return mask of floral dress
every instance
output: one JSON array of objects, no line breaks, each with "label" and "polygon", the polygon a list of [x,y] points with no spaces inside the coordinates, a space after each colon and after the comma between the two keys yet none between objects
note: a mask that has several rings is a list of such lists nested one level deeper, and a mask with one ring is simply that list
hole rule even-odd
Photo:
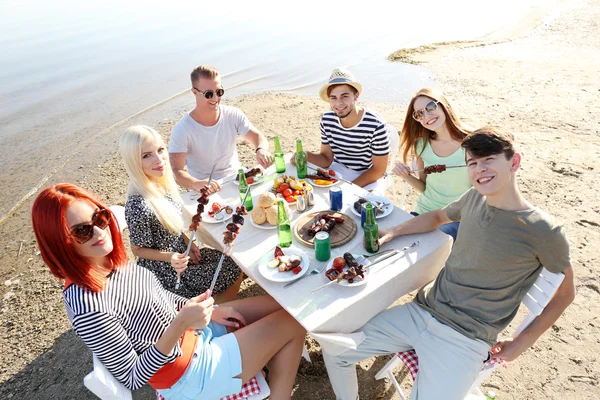
[{"label": "floral dress", "polygon": [[[173,234],[163,226],[144,198],[140,195],[130,195],[127,200],[125,207],[125,216],[130,233],[130,240],[132,245],[168,252],[186,253],[186,246],[183,234],[177,235]],[[189,298],[196,296],[204,292],[209,288],[222,253],[214,249],[202,248],[201,253],[201,260],[199,265],[188,265],[187,269],[181,274],[179,289],[175,289],[177,274],[170,262],[152,260],[139,258],[138,264],[153,272],[165,289],[184,297]],[[214,289],[215,294],[225,291],[229,287],[238,279],[241,273],[239,268],[231,258],[226,256]],[[174,205],[180,215],[182,211],[182,205],[175,201],[167,194],[167,200]]]}]

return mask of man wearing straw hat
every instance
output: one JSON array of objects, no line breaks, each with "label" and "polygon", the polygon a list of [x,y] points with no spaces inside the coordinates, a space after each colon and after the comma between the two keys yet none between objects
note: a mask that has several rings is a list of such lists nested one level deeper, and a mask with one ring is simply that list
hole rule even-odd
[{"label": "man wearing straw hat", "polygon": [[177,183],[182,187],[198,191],[207,184],[210,172],[214,168],[211,184],[211,191],[220,190],[219,179],[235,174],[241,166],[238,156],[236,144],[238,135],[255,149],[257,161],[263,168],[273,164],[273,157],[270,153],[267,139],[259,130],[255,128],[243,112],[237,108],[219,104],[225,92],[221,83],[221,77],[217,69],[208,65],[200,65],[191,72],[192,93],[195,97],[196,106],[190,113],[185,115],[172,129],[169,146],[170,161]]},{"label": "man wearing straw hat", "polygon": [[383,190],[384,175],[388,161],[388,155],[390,151],[390,135],[385,121],[377,113],[358,104],[358,99],[363,90],[362,86],[349,71],[336,68],[332,72],[328,82],[320,89],[320,97],[330,104],[331,109],[322,116],[320,124],[321,138],[321,147],[318,153],[307,152],[307,161],[322,168],[329,168],[339,173],[346,179],[368,190]]}]

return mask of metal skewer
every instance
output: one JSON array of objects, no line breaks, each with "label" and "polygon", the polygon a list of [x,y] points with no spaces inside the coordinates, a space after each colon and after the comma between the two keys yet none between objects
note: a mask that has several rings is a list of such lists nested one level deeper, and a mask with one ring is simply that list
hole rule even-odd
[{"label": "metal skewer", "polygon": [[[210,294],[212,295],[213,291],[215,285],[224,261],[225,253],[222,253],[221,257],[211,283],[209,290],[210,290]],[[250,186],[248,186],[248,188],[244,197],[241,204],[244,205],[247,198],[250,192]]]},{"label": "metal skewer", "polygon": [[[468,165],[458,165],[456,166],[445,166],[446,169],[455,168],[463,168],[467,166]],[[411,170],[410,169],[410,173],[425,171],[427,168],[427,167],[419,169]]]},{"label": "metal skewer", "polygon": [[[185,257],[188,257],[191,250],[191,247],[194,240],[195,239],[196,231],[192,231],[191,235],[189,239],[188,245],[185,252]],[[206,186],[210,185],[212,181],[212,176],[216,166],[216,163],[215,163],[209,175],[209,178]],[[175,287],[176,290],[178,290],[180,286],[181,278],[179,271],[177,274],[177,281]]]}]

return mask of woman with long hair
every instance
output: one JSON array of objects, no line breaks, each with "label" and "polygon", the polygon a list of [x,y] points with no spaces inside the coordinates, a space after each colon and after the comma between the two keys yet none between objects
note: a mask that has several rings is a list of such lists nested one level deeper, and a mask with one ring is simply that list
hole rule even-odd
[{"label": "woman with long hair", "polygon": [[[200,249],[193,243],[189,257],[184,257],[189,238],[183,234],[182,201],[172,172],[166,147],[160,135],[152,128],[140,125],[128,128],[120,138],[120,151],[125,167],[130,179],[125,210],[125,215],[130,233],[131,250],[139,259],[138,264],[152,271],[167,290],[188,298],[196,296],[208,289],[217,266],[221,253],[217,250],[205,248]],[[226,257],[214,290],[216,302],[235,300],[243,278],[240,269],[230,257]]]},{"label": "woman with long hair", "polygon": [[215,306],[209,290],[189,300],[165,290],[154,274],[138,265],[129,263],[118,226],[111,211],[88,192],[74,185],[63,183],[44,189],[33,203],[32,214],[33,227],[42,258],[54,276],[65,281],[63,296],[68,316],[77,334],[117,380],[130,389],[138,389],[148,382],[166,399],[217,399],[240,391],[242,384],[257,374],[269,362],[271,399],[290,399],[301,355],[305,333],[302,327],[269,296],[263,296],[234,301]]},{"label": "woman with long hair", "polygon": [[[461,123],[445,96],[437,90],[429,88],[425,88],[418,91],[412,98],[408,107],[401,135],[401,141],[400,146],[403,152],[403,162],[397,163],[393,172],[422,194],[416,200],[416,210],[410,214],[417,215],[442,208],[456,200],[471,187],[466,168],[458,168],[448,169],[441,173],[425,174],[422,170],[415,177],[407,165],[415,157],[419,171],[431,165],[442,164],[448,166],[457,166],[465,164],[465,153],[461,145],[462,141],[472,130]],[[454,222],[449,224],[442,225],[439,229],[456,239],[459,223]]]}]

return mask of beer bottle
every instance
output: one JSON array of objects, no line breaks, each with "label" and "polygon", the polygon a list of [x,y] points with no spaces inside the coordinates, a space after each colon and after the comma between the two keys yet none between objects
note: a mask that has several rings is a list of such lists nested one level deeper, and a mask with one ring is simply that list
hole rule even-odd
[{"label": "beer bottle", "polygon": [[297,176],[300,180],[306,178],[307,172],[307,158],[306,154],[303,150],[303,148],[301,140],[297,140],[296,145],[297,145],[295,159],[296,162]]},{"label": "beer bottle", "polygon": [[364,231],[364,240],[365,250],[370,253],[376,253],[379,251],[378,234],[378,225],[375,219],[373,204],[367,202],[366,207],[366,218],[363,229]]},{"label": "beer bottle", "polygon": [[284,154],[281,149],[280,140],[278,136],[274,136],[274,154],[276,170],[277,173],[284,173],[286,172],[286,168],[284,158]]},{"label": "beer bottle", "polygon": [[290,247],[292,242],[292,238],[290,222],[282,199],[278,199],[278,210],[277,229],[279,244],[280,247]]},{"label": "beer bottle", "polygon": [[[238,173],[239,175],[238,180],[239,178],[239,187],[240,201],[243,201],[247,190],[249,190],[249,186],[246,179],[243,169],[239,169]],[[253,209],[253,205],[252,196],[249,192],[244,204],[248,212]]]}]

